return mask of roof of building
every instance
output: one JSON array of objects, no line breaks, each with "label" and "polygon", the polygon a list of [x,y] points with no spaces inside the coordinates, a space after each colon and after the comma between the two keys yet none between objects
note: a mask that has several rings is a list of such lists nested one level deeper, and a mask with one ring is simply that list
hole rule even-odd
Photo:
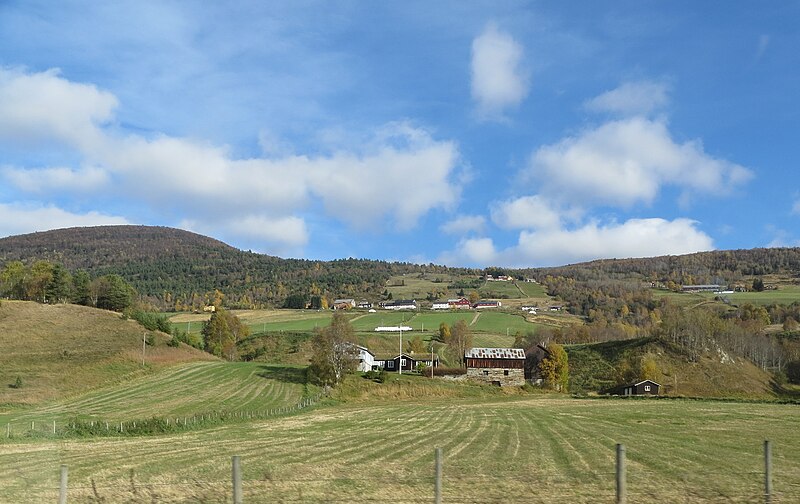
[{"label": "roof of building", "polygon": [[505,359],[525,359],[525,352],[523,349],[513,348],[471,348],[466,351],[465,356],[467,358]]}]

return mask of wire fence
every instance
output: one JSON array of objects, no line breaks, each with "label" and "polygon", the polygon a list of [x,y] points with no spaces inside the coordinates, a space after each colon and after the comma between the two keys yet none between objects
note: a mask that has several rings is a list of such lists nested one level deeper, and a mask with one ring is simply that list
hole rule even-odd
[{"label": "wire fence", "polygon": [[[614,470],[593,472],[583,477],[545,471],[525,474],[508,471],[483,474],[459,472],[457,467],[444,469],[441,449],[436,449],[432,468],[407,474],[361,474],[355,467],[352,475],[323,477],[298,474],[291,477],[247,474],[247,461],[235,456],[231,459],[230,479],[213,479],[195,478],[179,481],[154,480],[141,482],[132,470],[126,478],[90,477],[70,483],[68,466],[61,466],[59,486],[20,485],[15,496],[24,495],[26,502],[153,503],[189,502],[206,503],[318,503],[373,502],[454,504],[465,503],[593,503],[598,502],[635,503],[669,502],[674,503],[757,503],[780,504],[800,501],[800,481],[784,474],[776,478],[771,468],[771,446],[765,441],[763,469],[733,472],[711,471],[685,473],[681,476],[664,478],[652,469],[627,472],[623,446],[621,457],[619,444]],[[728,489],[715,484],[716,477],[725,481]]]}]

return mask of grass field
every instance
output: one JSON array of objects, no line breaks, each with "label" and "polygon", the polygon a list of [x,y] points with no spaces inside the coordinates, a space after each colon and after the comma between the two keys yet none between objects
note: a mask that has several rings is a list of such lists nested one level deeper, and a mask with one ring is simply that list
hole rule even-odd
[{"label": "grass field", "polygon": [[776,290],[770,290],[759,292],[736,292],[728,294],[715,294],[710,292],[700,293],[678,293],[662,290],[652,289],[653,295],[657,300],[667,296],[672,303],[682,306],[693,305],[705,302],[712,302],[717,297],[727,298],[731,303],[739,305],[746,303],[757,305],[782,304],[790,304],[796,302],[800,302],[800,286],[783,284]]},{"label": "grass field", "polygon": [[244,502],[432,502],[433,493],[433,447],[442,447],[444,503],[614,502],[614,443],[624,443],[627,449],[628,499],[630,503],[671,502],[763,502],[762,441],[768,438],[773,442],[774,502],[797,502],[800,498],[799,408],[789,405],[662,400],[582,400],[543,396],[502,397],[379,402],[337,405],[293,416],[172,435],[146,437],[49,440],[19,440],[0,443],[0,499],[4,502],[56,502],[60,463],[69,466],[70,502],[230,502],[230,456],[242,456]]},{"label": "grass field", "polygon": [[158,373],[133,379],[92,391],[80,396],[55,401],[48,405],[25,411],[14,411],[0,414],[0,424],[14,423],[16,428],[24,428],[32,421],[49,424],[53,421],[61,424],[73,419],[84,420],[125,421],[158,417],[193,415],[213,411],[235,412],[260,410],[297,404],[306,393],[317,394],[316,387],[305,385],[305,367],[268,365],[263,363],[198,362],[175,366]]},{"label": "grass field", "polygon": [[[147,367],[141,365],[142,336],[151,333],[132,320],[123,320],[119,314],[75,305],[48,305],[19,301],[3,301],[0,307],[0,344],[3,350],[0,354],[0,406],[32,405],[78,394],[95,387],[147,375],[160,369],[182,362],[216,359],[208,354],[188,347],[172,348],[166,346],[166,336],[154,335],[156,346],[147,348]],[[9,387],[18,375],[24,385],[20,388]]]}]

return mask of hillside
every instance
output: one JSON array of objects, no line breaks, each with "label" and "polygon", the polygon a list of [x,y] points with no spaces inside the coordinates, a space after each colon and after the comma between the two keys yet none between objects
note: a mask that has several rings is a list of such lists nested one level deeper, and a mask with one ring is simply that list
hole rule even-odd
[{"label": "hillside", "polygon": [[[142,338],[145,331],[137,322],[122,319],[119,314],[75,305],[44,305],[32,302],[4,301],[0,305],[0,368],[0,405],[6,406],[39,404],[150,373],[155,370],[177,363],[216,359],[203,352],[186,346],[175,348],[166,346],[167,335],[155,334],[155,346],[148,346],[145,351],[146,366],[142,368]],[[19,388],[11,387],[19,376],[23,385]]]},{"label": "hillside", "polygon": [[390,277],[412,272],[467,271],[442,267],[352,259],[317,261],[281,258],[239,250],[214,239],[178,229],[144,226],[102,226],[62,229],[0,239],[0,266],[14,259],[29,263],[38,259],[61,264],[70,270],[85,269],[94,277],[112,273],[119,274],[134,286],[138,292],[162,308],[178,309],[201,306],[206,302],[205,296],[218,288],[225,294],[227,305],[245,308],[269,305],[279,307],[290,293],[327,293],[334,297],[357,297],[380,298]]},{"label": "hillside", "polygon": [[775,396],[770,375],[754,365],[747,359],[731,356],[720,350],[706,352],[695,361],[679,348],[654,338],[640,338],[631,340],[613,341],[601,343],[568,346],[570,373],[570,387],[572,392],[590,392],[604,389],[628,381],[637,381],[636,375],[644,359],[654,363],[654,374],[651,378],[663,386],[662,394],[695,397],[721,397],[766,398]]}]

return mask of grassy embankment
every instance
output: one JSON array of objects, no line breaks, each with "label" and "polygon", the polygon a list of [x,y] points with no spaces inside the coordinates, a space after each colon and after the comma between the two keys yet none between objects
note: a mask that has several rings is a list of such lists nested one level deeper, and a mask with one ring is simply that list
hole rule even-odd
[{"label": "grassy embankment", "polygon": [[[203,352],[184,346],[173,348],[166,346],[168,336],[153,332],[156,345],[145,348],[145,367],[142,366],[142,340],[144,334],[151,334],[134,321],[124,320],[116,313],[73,305],[44,305],[31,302],[3,301],[0,307],[0,367],[0,405],[7,407],[33,405],[78,394],[90,389],[144,376],[164,368],[180,363],[217,359]],[[12,388],[18,376],[23,384],[20,388]]]}]

